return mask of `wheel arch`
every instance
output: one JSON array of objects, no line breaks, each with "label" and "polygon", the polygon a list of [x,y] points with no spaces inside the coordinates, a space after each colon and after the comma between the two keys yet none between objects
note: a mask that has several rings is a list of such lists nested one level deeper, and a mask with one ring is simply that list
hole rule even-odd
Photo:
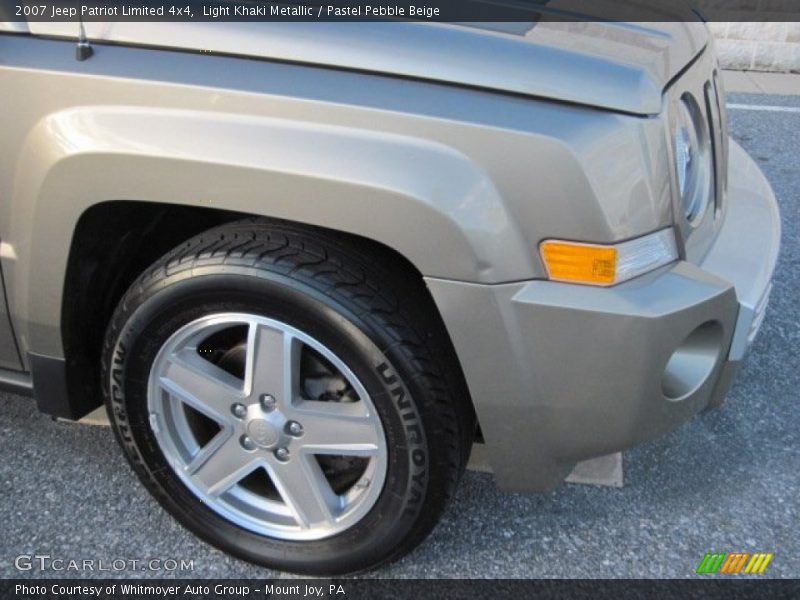
[{"label": "wheel arch", "polygon": [[88,106],[68,109],[46,116],[30,132],[17,160],[14,188],[7,211],[9,236],[15,255],[9,267],[10,309],[29,368],[48,359],[66,361],[63,334],[75,325],[63,313],[63,295],[74,245],[86,243],[79,230],[90,219],[99,219],[108,206],[121,202],[137,202],[137,210],[125,217],[145,228],[162,218],[163,207],[181,207],[189,217],[177,219],[184,228],[199,214],[208,215],[211,226],[234,216],[248,215],[285,220],[371,241],[377,248],[390,249],[419,275],[471,281],[504,281],[530,269],[530,252],[493,183],[477,164],[448,146],[407,136],[304,122],[193,111],[117,106]]},{"label": "wheel arch", "polygon": [[320,124],[179,110],[97,106],[68,109],[47,116],[32,129],[18,157],[13,193],[9,201],[6,243],[13,245],[16,259],[9,267],[10,308],[20,336],[22,350],[57,356],[61,348],[57,335],[60,320],[59,299],[71,240],[81,215],[95,205],[109,201],[126,200],[197,207],[282,219],[365,237],[389,247],[406,257],[423,276],[487,283],[512,280],[531,269],[531,253],[493,182],[477,164],[450,147],[416,138]]},{"label": "wheel arch", "polygon": [[[198,234],[220,225],[248,218],[257,218],[268,229],[271,224],[290,225],[327,236],[335,236],[337,241],[370,257],[390,271],[405,277],[414,286],[447,347],[448,358],[457,375],[455,385],[463,386],[461,393],[469,399],[464,377],[448,332],[440,313],[424,282],[422,275],[410,260],[394,249],[372,239],[305,224],[210,208],[135,201],[109,201],[94,205],[85,211],[77,223],[70,248],[62,299],[61,336],[64,352],[64,393],[55,395],[52,386],[48,390],[51,396],[39,404],[48,413],[71,418],[79,418],[102,404],[98,367],[106,327],[119,301],[131,284],[153,263],[170,250]],[[41,368],[48,369],[37,355]],[[52,368],[47,378],[53,381]]]}]

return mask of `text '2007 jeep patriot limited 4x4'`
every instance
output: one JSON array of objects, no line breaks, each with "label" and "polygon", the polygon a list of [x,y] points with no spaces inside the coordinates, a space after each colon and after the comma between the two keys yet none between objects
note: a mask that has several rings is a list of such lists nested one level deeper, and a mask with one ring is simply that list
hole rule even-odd
[{"label": "text '2007 jeep patriot limited 4x4'", "polygon": [[0,250],[5,297],[0,296],[0,377],[6,388],[33,393],[42,412],[75,420],[105,402],[116,437],[143,484],[176,519],[205,540],[239,557],[276,568],[318,574],[351,572],[380,565],[411,550],[432,530],[453,492],[478,435],[484,441],[497,483],[504,489],[544,491],[560,482],[577,462],[630,447],[670,430],[705,408],[719,405],[764,316],[780,239],[777,203],[760,169],[726,133],[725,101],[711,38],[703,23],[542,22],[537,24],[327,23],[85,23],[87,39],[75,55],[77,23],[7,22],[0,25]]}]

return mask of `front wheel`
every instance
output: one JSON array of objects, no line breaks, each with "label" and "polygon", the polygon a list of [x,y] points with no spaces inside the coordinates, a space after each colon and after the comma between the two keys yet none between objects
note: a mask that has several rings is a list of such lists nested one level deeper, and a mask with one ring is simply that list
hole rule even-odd
[{"label": "front wheel", "polygon": [[444,358],[451,355],[440,323],[418,309],[426,304],[420,286],[407,285],[405,302],[399,302],[398,285],[412,279],[383,269],[333,237],[283,225],[246,220],[204,233],[165,256],[134,283],[119,305],[107,332],[103,369],[108,411],[116,434],[137,474],[163,506],[194,533],[232,554],[263,565],[308,574],[340,574],[370,568],[400,556],[418,544],[435,525],[462,472],[474,423],[471,410],[459,388],[459,374]]}]

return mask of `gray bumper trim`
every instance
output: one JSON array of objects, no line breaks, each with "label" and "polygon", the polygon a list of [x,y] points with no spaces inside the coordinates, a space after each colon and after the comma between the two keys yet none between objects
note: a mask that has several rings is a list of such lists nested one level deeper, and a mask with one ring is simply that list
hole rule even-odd
[{"label": "gray bumper trim", "polygon": [[701,264],[703,269],[731,282],[735,288],[740,307],[736,329],[729,353],[729,360],[737,361],[743,358],[747,349],[754,339],[763,320],[771,291],[771,281],[778,257],[781,233],[780,215],[774,194],[768,182],[758,166],[735,141],[730,142],[730,176],[725,221],[716,240]]},{"label": "gray bumper trim", "polygon": [[[427,283],[450,333],[469,386],[498,485],[508,490],[547,491],[566,477],[576,462],[628,448],[671,430],[705,408],[718,405],[730,385],[744,349],[757,330],[764,311],[778,251],[780,230],[774,195],[756,164],[734,143],[731,148],[731,181],[726,219],[715,242],[699,266],[682,261],[609,289],[535,280],[501,285],[482,285],[428,278]],[[716,332],[716,357],[699,382],[677,396],[667,397],[664,374],[671,359],[701,327]],[[692,361],[692,347],[683,356]]]}]

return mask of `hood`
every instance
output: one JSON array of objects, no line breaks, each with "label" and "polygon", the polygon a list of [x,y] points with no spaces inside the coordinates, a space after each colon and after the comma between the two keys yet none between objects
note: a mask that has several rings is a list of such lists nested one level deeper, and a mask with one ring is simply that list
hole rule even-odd
[{"label": "hood", "polygon": [[[704,23],[671,22],[639,23],[573,21],[541,21],[534,23],[488,23],[454,24],[410,22],[326,22],[304,23],[242,22],[134,23],[130,22],[86,23],[87,36],[93,40],[236,55],[350,69],[475,87],[644,115],[660,113],[664,88],[705,46],[709,37]],[[33,34],[76,37],[77,23],[32,23],[27,24]]]}]

